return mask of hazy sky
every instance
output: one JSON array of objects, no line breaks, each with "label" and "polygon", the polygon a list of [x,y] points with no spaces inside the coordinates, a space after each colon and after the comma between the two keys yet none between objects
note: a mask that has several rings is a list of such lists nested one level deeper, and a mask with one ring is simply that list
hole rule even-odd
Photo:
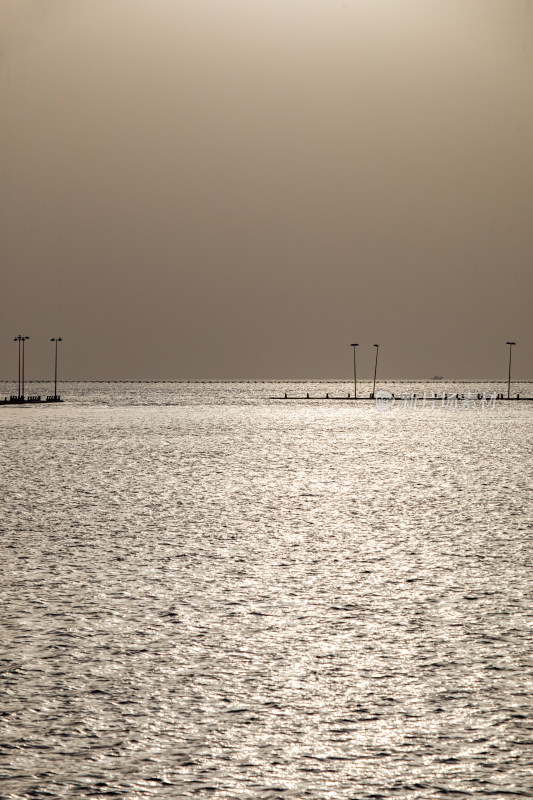
[{"label": "hazy sky", "polygon": [[518,342],[513,354],[516,376],[533,380],[533,0],[0,0],[0,245],[1,251],[0,378],[17,377],[16,334],[28,335],[26,378],[46,378],[52,370],[52,336],[62,336],[61,372],[67,378],[184,378],[351,377],[351,342],[358,341],[361,377],[371,374],[376,341],[383,377],[506,377],[508,338]]}]

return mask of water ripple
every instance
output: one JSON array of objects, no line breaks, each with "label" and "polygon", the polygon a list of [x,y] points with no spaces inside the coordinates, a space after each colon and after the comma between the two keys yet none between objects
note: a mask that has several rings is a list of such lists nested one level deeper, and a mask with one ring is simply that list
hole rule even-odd
[{"label": "water ripple", "polygon": [[506,406],[490,412],[381,413],[370,407],[277,405],[268,401],[242,403],[242,388],[225,387],[229,402],[209,403],[205,387],[187,404],[134,406],[115,389],[114,405],[66,405],[60,409],[5,409],[2,418],[2,573],[0,764],[4,796],[11,798],[181,797],[248,798],[531,798],[533,663],[531,656],[531,410]]}]

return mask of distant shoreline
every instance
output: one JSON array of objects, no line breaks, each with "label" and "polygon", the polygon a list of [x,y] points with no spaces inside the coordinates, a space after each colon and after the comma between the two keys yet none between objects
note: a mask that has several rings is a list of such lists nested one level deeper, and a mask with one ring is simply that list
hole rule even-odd
[{"label": "distant shoreline", "polygon": [[[302,379],[282,378],[260,379],[226,379],[222,378],[210,379],[204,379],[62,379],[61,384],[75,383],[90,384],[96,383],[101,384],[117,383],[128,384],[152,384],[156,383],[185,384],[216,384],[221,383],[230,384],[234,383],[241,384],[296,383],[302,384],[309,383],[354,383],[350,378],[310,378]],[[379,384],[396,383],[463,384],[480,383],[507,385],[507,380],[483,378],[461,379],[445,378],[441,379],[405,378],[379,378]],[[25,380],[25,384],[40,384],[53,383],[50,378]],[[512,384],[533,384],[533,379],[513,379]],[[0,383],[17,384],[17,379],[0,379]],[[372,378],[360,378],[357,383],[372,382]]]}]

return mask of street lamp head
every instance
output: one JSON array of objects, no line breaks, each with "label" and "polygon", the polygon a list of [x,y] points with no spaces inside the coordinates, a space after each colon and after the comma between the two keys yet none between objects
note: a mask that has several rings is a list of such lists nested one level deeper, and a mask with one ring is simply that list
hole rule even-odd
[{"label": "street lamp head", "polygon": [[355,347],[358,346],[358,343],[353,343],[349,346]]},{"label": "street lamp head", "polygon": [[379,344],[375,344],[372,346],[376,347],[379,347]]},{"label": "street lamp head", "polygon": [[516,343],[517,342],[512,342],[508,341],[507,343],[506,341],[506,344],[511,345],[515,345]]}]

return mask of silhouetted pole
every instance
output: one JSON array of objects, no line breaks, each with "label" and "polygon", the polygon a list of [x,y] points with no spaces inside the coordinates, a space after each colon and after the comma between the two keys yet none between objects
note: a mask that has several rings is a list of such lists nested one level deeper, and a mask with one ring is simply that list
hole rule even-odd
[{"label": "silhouetted pole", "polygon": [[358,345],[358,343],[354,343],[350,345],[353,349],[353,358],[354,380],[354,399],[358,398],[357,397],[357,392],[356,371],[356,351],[355,349]]},{"label": "silhouetted pole", "polygon": [[509,341],[505,343],[509,345],[509,355],[508,378],[508,386],[507,399],[510,399],[510,395],[511,373],[511,361],[512,347],[517,343]]},{"label": "silhouetted pole", "polygon": [[62,341],[61,337],[56,338],[52,338],[51,341],[55,343],[55,361],[54,384],[54,399],[58,398],[57,397],[57,374],[58,352],[58,342]]},{"label": "silhouetted pole", "polygon": [[377,373],[378,354],[379,350],[379,345],[374,343],[374,347],[376,347],[375,367],[374,374],[374,376],[372,398],[374,398],[375,394],[376,377]]},{"label": "silhouetted pole", "polygon": [[[18,399],[23,399],[24,395],[24,342],[30,337],[24,336],[19,335],[13,339],[18,342]],[[22,362],[21,359],[21,342],[22,344]]]},{"label": "silhouetted pole", "polygon": [[24,345],[26,340],[30,338],[29,336],[23,336],[22,338],[21,336],[22,346],[22,399],[24,399]]},{"label": "silhouetted pole", "polygon": [[18,392],[17,397],[20,398],[21,382],[21,348],[20,346],[22,337],[19,335],[13,339],[18,342]]}]

